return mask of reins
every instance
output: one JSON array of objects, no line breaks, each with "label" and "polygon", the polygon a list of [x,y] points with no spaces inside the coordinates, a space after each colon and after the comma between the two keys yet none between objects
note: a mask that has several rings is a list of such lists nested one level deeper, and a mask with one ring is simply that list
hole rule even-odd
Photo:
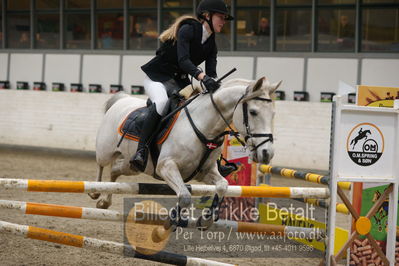
[{"label": "reins", "polygon": [[[216,110],[227,126],[230,130],[229,134],[235,137],[238,142],[244,147],[246,147],[245,143],[239,138],[239,133],[233,129],[232,128],[223,115],[219,108],[214,101],[213,94],[213,92],[210,92],[210,98],[213,105]],[[241,101],[242,98],[241,97],[237,104]]]}]

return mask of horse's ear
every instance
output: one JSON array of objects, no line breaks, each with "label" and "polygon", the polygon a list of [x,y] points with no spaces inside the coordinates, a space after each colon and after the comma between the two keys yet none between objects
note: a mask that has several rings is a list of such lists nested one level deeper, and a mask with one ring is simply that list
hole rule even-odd
[{"label": "horse's ear", "polygon": [[267,78],[263,77],[259,79],[255,84],[252,89],[252,92],[254,92],[262,88],[263,84],[263,83],[266,79]]},{"label": "horse's ear", "polygon": [[279,80],[281,81],[272,84],[271,87],[270,94],[273,94],[278,88],[281,84],[282,82],[282,80]]}]

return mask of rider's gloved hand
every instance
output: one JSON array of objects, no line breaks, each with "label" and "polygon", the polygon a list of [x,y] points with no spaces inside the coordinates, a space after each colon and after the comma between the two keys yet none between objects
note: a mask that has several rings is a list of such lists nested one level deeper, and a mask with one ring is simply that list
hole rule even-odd
[{"label": "rider's gloved hand", "polygon": [[207,75],[206,74],[202,80],[202,81],[208,91],[213,92],[217,90],[220,86],[220,85],[216,80],[211,77]]}]

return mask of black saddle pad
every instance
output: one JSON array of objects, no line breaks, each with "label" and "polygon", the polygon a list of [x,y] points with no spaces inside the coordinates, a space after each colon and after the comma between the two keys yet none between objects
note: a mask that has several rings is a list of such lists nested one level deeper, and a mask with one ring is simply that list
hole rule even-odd
[{"label": "black saddle pad", "polygon": [[[142,107],[131,112],[121,124],[118,128],[118,132],[121,136],[124,135],[124,137],[138,142],[140,139],[140,134],[149,109],[146,107]],[[161,128],[155,140],[157,144],[162,144],[167,138],[170,132],[180,113],[180,112],[176,113],[176,114],[161,125]]]}]

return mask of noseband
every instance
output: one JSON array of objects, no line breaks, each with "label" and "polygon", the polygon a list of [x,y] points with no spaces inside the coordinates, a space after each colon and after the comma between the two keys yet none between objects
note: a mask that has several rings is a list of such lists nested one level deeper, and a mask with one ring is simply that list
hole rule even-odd
[{"label": "noseband", "polygon": [[[246,130],[245,142],[246,142],[251,138],[259,138],[263,137],[268,138],[254,147],[251,151],[255,151],[262,145],[270,141],[272,144],[273,142],[273,135],[270,133],[251,133],[251,130],[249,125],[248,112],[248,106],[247,102],[243,102],[242,107],[243,105],[243,119]],[[271,101],[273,100],[264,98],[258,97],[256,97],[251,100],[257,100],[269,102],[273,102]]]},{"label": "noseband", "polygon": [[[242,105],[243,107],[243,120],[246,131],[245,142],[246,142],[251,138],[259,138],[263,137],[267,139],[263,141],[262,142],[251,149],[251,151],[255,151],[262,145],[268,142],[274,143],[273,142],[273,134],[269,133],[251,133],[251,130],[249,125],[248,110],[248,104],[246,100]],[[242,142],[240,138],[239,137],[239,133],[234,131],[231,127],[214,101],[212,92],[210,92],[210,95],[211,101],[214,107],[222,118],[230,130],[230,134],[234,136],[240,144],[244,147],[246,147],[246,144]],[[270,99],[259,97],[255,97],[250,100],[257,100],[261,101],[272,102],[272,100]],[[234,109],[235,110],[240,102],[246,97],[248,92],[248,88],[247,87],[247,92],[240,98],[236,105]]]}]

